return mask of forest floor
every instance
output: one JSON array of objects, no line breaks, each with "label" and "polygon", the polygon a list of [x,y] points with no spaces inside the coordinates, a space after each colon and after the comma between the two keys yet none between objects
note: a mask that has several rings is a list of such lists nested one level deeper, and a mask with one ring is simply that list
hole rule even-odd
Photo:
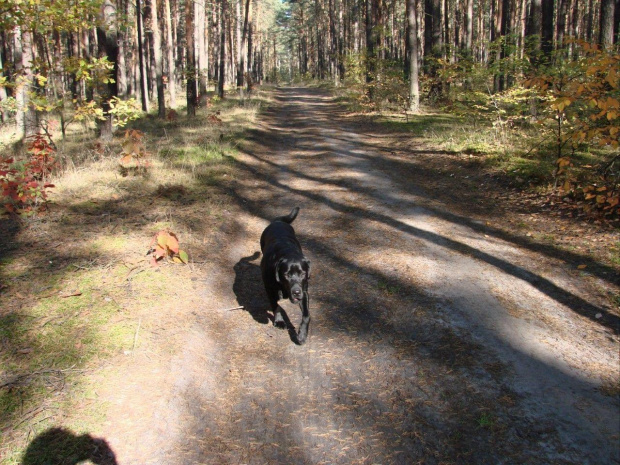
[{"label": "forest floor", "polygon": [[[281,87],[230,160],[210,166],[208,174],[189,162],[176,166],[171,158],[147,179],[106,175],[106,163],[90,178],[76,170],[71,188],[59,186],[50,215],[24,229],[3,224],[0,312],[2,322],[0,395],[20,395],[22,407],[14,406],[1,422],[0,456],[5,464],[75,463],[85,459],[100,464],[412,464],[491,463],[620,464],[619,266],[607,255],[620,241],[617,230],[549,214],[506,188],[468,156],[444,152],[411,133],[393,132],[347,113],[325,90]],[[311,325],[307,344],[296,346],[287,331],[273,327],[260,275],[260,234],[271,218],[288,213],[294,205],[302,208],[293,225],[312,267],[310,286]],[[190,266],[172,265],[151,269],[144,256],[151,236],[161,227],[172,227],[190,256]],[[28,359],[51,353],[46,368],[28,372]],[[299,325],[300,310],[288,302],[280,302],[293,325]],[[61,352],[71,352],[80,363],[63,366]],[[43,332],[55,335],[55,345],[36,342]]]}]

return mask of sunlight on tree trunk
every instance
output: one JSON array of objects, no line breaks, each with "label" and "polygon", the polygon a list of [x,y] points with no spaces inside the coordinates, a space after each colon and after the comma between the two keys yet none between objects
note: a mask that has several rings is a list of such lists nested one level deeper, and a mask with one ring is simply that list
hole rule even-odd
[{"label": "sunlight on tree trunk", "polygon": [[407,17],[408,33],[407,37],[409,54],[409,102],[408,111],[415,113],[419,112],[419,101],[420,97],[419,92],[419,81],[418,50],[417,31],[418,27],[417,23],[416,4],[415,0],[407,0],[408,4],[408,13]]}]

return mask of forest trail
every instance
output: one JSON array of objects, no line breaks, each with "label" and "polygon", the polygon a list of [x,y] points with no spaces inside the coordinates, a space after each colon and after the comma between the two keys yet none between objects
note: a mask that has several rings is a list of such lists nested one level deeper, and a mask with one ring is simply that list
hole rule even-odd
[{"label": "forest trail", "polygon": [[[498,236],[482,221],[461,216],[412,183],[405,172],[416,167],[416,156],[384,156],[391,149],[348,122],[327,92],[303,88],[280,88],[276,104],[266,111],[237,161],[240,173],[229,191],[236,206],[230,210],[213,242],[212,255],[196,274],[195,298],[169,311],[159,330],[143,336],[150,341],[121,368],[102,372],[98,399],[110,406],[101,430],[92,433],[107,440],[119,464],[304,464],[521,463],[620,464],[620,429],[618,397],[602,393],[607,382],[617,382],[619,372],[617,318],[584,285],[578,276],[560,262]],[[294,205],[302,208],[293,226],[312,265],[310,285],[311,322],[309,340],[304,346],[294,345],[287,331],[272,327],[260,275],[259,237],[271,218],[288,213]],[[293,325],[299,325],[300,309],[281,301]],[[165,345],[179,340],[173,351]]]}]

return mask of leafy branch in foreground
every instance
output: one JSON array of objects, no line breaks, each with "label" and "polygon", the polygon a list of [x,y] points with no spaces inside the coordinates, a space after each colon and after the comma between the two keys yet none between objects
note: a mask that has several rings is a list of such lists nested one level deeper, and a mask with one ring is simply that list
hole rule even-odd
[{"label": "leafy branch in foreground", "polygon": [[48,182],[51,174],[56,165],[55,154],[56,150],[42,134],[34,135],[28,145],[29,160],[20,168],[15,162],[13,158],[0,159],[0,187],[2,194],[5,213],[13,213],[26,216],[33,215],[47,207],[47,189],[55,186]]}]

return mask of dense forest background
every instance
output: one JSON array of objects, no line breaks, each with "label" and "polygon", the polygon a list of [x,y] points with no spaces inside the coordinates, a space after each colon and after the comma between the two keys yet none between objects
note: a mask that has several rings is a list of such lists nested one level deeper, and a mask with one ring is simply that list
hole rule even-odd
[{"label": "dense forest background", "polygon": [[[221,0],[215,1],[173,0],[0,0],[1,49],[0,102],[3,122],[23,136],[62,134],[76,121],[96,121],[99,137],[110,139],[114,129],[156,108],[159,118],[174,118],[175,108],[184,107],[191,118],[198,107],[234,91],[244,99],[256,84],[319,81],[346,90],[361,110],[398,110],[407,115],[418,112],[421,101],[494,127],[499,132],[543,123],[547,152],[554,154],[554,181],[571,191],[576,178],[561,175],[574,165],[574,153],[585,144],[608,150],[602,169],[605,178],[618,159],[620,56],[618,52],[620,9],[618,0],[294,0]],[[598,201],[605,208],[617,209],[617,193]],[[607,192],[618,191],[615,177]]]},{"label": "dense forest background", "polygon": [[[163,118],[166,108],[176,108],[184,98],[190,116],[206,97],[209,84],[214,83],[221,99],[226,89],[250,89],[254,83],[309,79],[332,80],[336,85],[364,83],[369,99],[375,102],[405,93],[414,111],[419,101],[421,77],[423,98],[438,99],[450,97],[450,87],[481,88],[493,94],[514,86],[519,79],[547,65],[576,60],[589,54],[582,44],[594,44],[609,50],[617,43],[620,12],[617,0],[363,0],[305,0],[280,3],[275,0],[221,0],[213,2],[170,0],[37,0],[33,1],[1,0],[0,7],[2,76],[0,97],[4,121],[13,116],[28,135],[40,125],[36,117],[55,111],[66,119],[69,112],[79,111],[78,117],[109,115],[113,108],[120,118],[130,108],[119,109],[120,102],[136,96],[144,112],[156,104]],[[182,87],[187,97],[178,94]]]}]

